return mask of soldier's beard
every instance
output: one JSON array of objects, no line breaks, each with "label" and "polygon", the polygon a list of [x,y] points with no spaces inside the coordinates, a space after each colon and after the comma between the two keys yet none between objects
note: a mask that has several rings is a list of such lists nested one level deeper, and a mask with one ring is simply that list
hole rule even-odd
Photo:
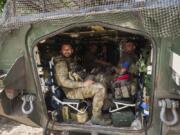
[{"label": "soldier's beard", "polygon": [[63,56],[69,58],[67,57],[71,57],[72,54],[70,53],[64,53]]}]

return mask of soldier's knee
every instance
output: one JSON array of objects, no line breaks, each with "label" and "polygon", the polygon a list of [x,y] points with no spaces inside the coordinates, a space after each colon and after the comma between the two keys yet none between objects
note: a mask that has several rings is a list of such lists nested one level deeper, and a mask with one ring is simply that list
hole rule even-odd
[{"label": "soldier's knee", "polygon": [[131,95],[135,95],[136,91],[136,86],[137,85],[133,84],[131,86]]},{"label": "soldier's knee", "polygon": [[100,93],[103,97],[106,95],[106,88],[104,87],[105,86],[100,83],[98,83],[98,91],[96,92]]},{"label": "soldier's knee", "polygon": [[95,95],[99,95],[97,96],[104,98],[106,95],[106,89],[104,85],[100,83],[97,83],[93,84],[93,90],[95,91]]}]

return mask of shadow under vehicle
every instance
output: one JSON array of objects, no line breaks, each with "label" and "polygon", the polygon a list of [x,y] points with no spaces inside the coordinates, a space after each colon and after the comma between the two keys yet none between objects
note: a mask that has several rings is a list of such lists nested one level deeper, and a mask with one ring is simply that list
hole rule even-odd
[{"label": "shadow under vehicle", "polygon": [[[180,11],[180,2],[177,0],[113,0],[105,0],[101,1],[97,0],[77,1],[72,0],[59,2],[58,0],[40,1],[31,0],[29,1],[14,0],[6,2],[0,22],[0,93],[0,115],[31,126],[39,126],[43,128],[45,135],[51,134],[112,134],[123,135],[127,134],[132,135],[178,135],[180,131],[179,113],[180,83],[180,23],[179,19]],[[80,61],[79,65],[84,63],[83,58],[88,50],[88,46],[96,45],[97,49],[97,56],[109,62],[114,66],[117,66],[122,54],[122,45],[128,38],[135,43],[135,53],[138,59],[136,62],[137,72],[135,76],[137,83],[137,87],[135,96],[125,101],[117,98],[113,92],[119,88],[107,87],[109,99],[112,103],[108,109],[102,110],[104,115],[108,115],[112,121],[112,124],[108,126],[95,125],[91,124],[90,119],[92,107],[92,99],[76,100],[71,100],[62,95],[63,89],[55,83],[54,72],[54,58],[59,55],[58,50],[60,44],[64,42],[72,43]],[[84,117],[86,113],[86,120],[81,121]],[[104,72],[102,67],[99,72]]]}]

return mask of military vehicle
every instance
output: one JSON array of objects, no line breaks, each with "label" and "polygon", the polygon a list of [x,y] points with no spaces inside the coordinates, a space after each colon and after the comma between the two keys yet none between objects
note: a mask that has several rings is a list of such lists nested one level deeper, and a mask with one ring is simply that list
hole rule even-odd
[{"label": "military vehicle", "polygon": [[[148,135],[180,135],[180,124],[179,120],[180,112],[179,106],[180,94],[180,19],[180,0],[79,0],[14,0],[7,0],[0,21],[0,106],[0,112],[1,116],[32,126],[39,127],[43,127],[43,135],[54,134],[89,134]],[[92,106],[92,99],[86,99],[82,100],[76,99],[67,99],[63,94],[63,88],[56,84],[54,66],[54,58],[59,55],[58,50],[62,42],[68,42],[72,44],[78,57],[79,64],[83,64],[85,55],[91,45],[96,45],[98,58],[108,61],[114,66],[118,66],[120,60],[122,55],[122,44],[128,40],[132,40],[135,45],[135,54],[138,58],[136,65],[137,71],[134,77],[136,80],[136,91],[134,96],[128,98],[126,89],[121,89],[121,86],[112,87],[114,79],[110,81],[110,86],[107,86],[110,105],[106,106],[102,109],[103,114],[112,120],[112,124],[108,126],[97,125],[93,125],[90,121]],[[125,98],[119,98],[115,91],[120,89]],[[97,72],[105,72],[103,67]],[[90,64],[92,61],[85,61]],[[109,70],[113,75],[113,70]]]}]

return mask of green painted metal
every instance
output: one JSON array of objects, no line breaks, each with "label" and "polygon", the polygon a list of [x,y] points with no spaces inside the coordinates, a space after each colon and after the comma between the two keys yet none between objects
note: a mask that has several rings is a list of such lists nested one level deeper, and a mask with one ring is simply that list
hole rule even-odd
[{"label": "green painted metal", "polygon": [[[27,84],[25,92],[36,94],[37,98],[35,105],[35,111],[28,116],[35,123],[44,127],[47,121],[47,112],[42,94],[38,85],[38,79],[36,70],[32,51],[37,42],[41,40],[52,36],[58,33],[58,32],[66,30],[76,26],[79,26],[93,24],[100,24],[108,27],[115,28],[119,27],[121,30],[128,31],[132,32],[136,34],[144,34],[148,38],[150,37],[156,45],[157,52],[157,56],[156,58],[157,62],[155,67],[156,75],[154,79],[155,83],[154,92],[155,97],[154,97],[152,122],[150,127],[148,131],[150,135],[159,135],[161,127],[160,128],[159,109],[157,104],[158,98],[167,98],[180,99],[180,96],[176,94],[171,91],[172,87],[173,87],[171,79],[171,72],[169,66],[169,51],[170,49],[179,54],[180,54],[180,38],[155,38],[151,37],[147,32],[146,34],[140,19],[132,12],[123,12],[121,13],[108,13],[105,15],[98,14],[94,15],[82,16],[66,17],[59,20],[54,20],[36,23],[32,25],[28,25],[24,26],[19,29],[14,30],[1,36],[2,41],[0,43],[0,69],[6,72],[11,68],[17,58],[23,55],[25,58],[26,76],[26,80]],[[143,131],[136,132],[124,130],[124,128],[120,134],[118,129],[110,128],[104,128],[93,126],[90,128],[85,130],[92,131],[98,131],[104,133],[113,134],[111,133],[126,135],[124,134],[134,135],[138,134],[139,135],[144,134]],[[76,126],[59,126],[57,123],[54,127],[55,130],[84,130],[84,128]],[[11,116],[12,119],[18,120],[18,117]]]}]

